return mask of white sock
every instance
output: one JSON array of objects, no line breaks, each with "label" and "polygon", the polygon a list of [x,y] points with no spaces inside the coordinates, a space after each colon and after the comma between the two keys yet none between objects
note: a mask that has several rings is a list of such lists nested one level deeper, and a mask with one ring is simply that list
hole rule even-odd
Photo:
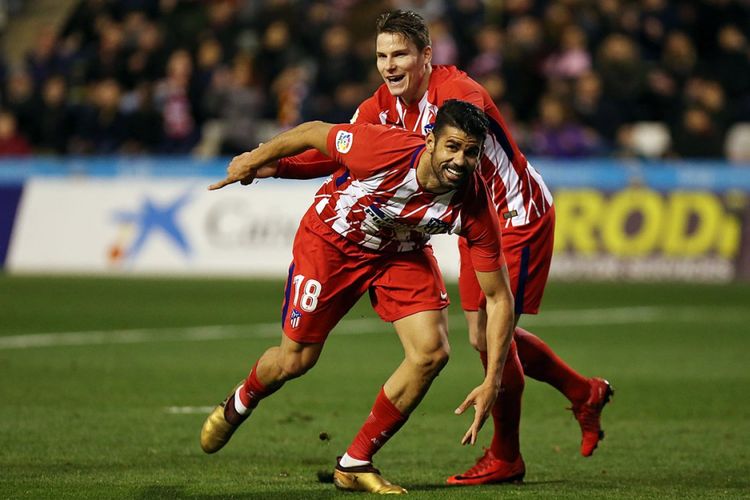
[{"label": "white sock", "polygon": [[240,396],[240,391],[242,390],[242,386],[239,386],[234,395],[234,403],[235,409],[239,415],[243,415],[247,414],[249,409],[242,403]]},{"label": "white sock", "polygon": [[346,452],[340,459],[339,464],[343,467],[353,467],[367,465],[371,463],[370,461],[356,459],[348,455]]}]

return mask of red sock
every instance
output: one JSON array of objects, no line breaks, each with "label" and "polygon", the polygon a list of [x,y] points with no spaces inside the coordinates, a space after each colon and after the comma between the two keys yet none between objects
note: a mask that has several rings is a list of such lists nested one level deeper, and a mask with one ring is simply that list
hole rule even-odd
[{"label": "red sock", "polygon": [[234,394],[229,397],[224,408],[224,415],[227,421],[234,425],[239,425],[250,415],[250,411],[256,407],[261,399],[273,393],[278,387],[271,390],[262,384],[257,378],[256,371],[258,362],[256,362],[249,375],[241,387],[239,392],[240,400],[244,406],[248,409],[244,414],[240,414],[235,404],[235,396]]},{"label": "red sock", "polygon": [[[500,394],[492,410],[492,415],[494,426],[494,432],[490,448],[492,452],[498,459],[509,462],[516,460],[520,454],[520,439],[519,434],[522,396],[525,384],[521,365],[514,342],[512,342],[507,355],[502,377]],[[487,352],[480,352],[480,357],[486,372],[487,362]]]},{"label": "red sock", "polygon": [[250,409],[254,409],[262,399],[272,394],[276,390],[270,390],[259,381],[256,374],[258,362],[257,360],[250,373],[246,379],[239,394],[243,405]]},{"label": "red sock", "polygon": [[382,387],[373,406],[370,414],[347,450],[347,454],[353,458],[366,461],[372,461],[373,455],[404,425],[409,415],[403,415],[393,404],[386,395]]},{"label": "red sock", "polygon": [[521,328],[517,327],[514,334],[514,339],[517,343],[518,353],[522,363],[524,373],[528,376],[551,385],[563,394],[574,404],[579,404],[588,400],[590,389],[587,379],[575,371],[553,352],[551,348],[537,336]]}]

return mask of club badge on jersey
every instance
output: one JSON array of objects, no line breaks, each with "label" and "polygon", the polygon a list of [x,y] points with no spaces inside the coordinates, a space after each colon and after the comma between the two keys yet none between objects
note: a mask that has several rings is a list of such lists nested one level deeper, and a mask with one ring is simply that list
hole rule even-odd
[{"label": "club badge on jersey", "polygon": [[302,315],[300,312],[295,309],[293,309],[291,314],[290,317],[290,323],[293,329],[294,328],[298,328],[299,326]]}]

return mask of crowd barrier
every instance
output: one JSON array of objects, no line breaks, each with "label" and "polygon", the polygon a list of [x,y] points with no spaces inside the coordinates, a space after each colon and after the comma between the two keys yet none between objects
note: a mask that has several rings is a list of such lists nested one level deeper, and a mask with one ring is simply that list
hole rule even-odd
[{"label": "crowd barrier", "polygon": [[[268,179],[249,186],[232,186],[216,192],[207,191],[207,184],[224,176],[226,159],[200,161],[189,158],[142,158],[0,160],[0,263],[7,273],[181,275],[285,277],[290,262],[292,241],[300,218],[309,205],[322,180],[300,181]],[[557,218],[552,279],[725,282],[750,279],[750,167],[716,162],[671,163],[606,160],[565,161],[537,159],[532,161],[554,194]],[[434,236],[433,245],[447,279],[457,278],[458,260],[454,236]]]}]

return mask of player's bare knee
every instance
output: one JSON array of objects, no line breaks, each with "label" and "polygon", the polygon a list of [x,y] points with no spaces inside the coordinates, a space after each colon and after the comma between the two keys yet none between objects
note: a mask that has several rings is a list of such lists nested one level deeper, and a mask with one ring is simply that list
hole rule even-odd
[{"label": "player's bare knee", "polygon": [[437,351],[434,361],[434,365],[439,373],[448,362],[450,357],[450,348],[447,344]]},{"label": "player's bare knee", "polygon": [[413,355],[409,361],[415,365],[421,372],[427,375],[436,376],[448,362],[450,355],[450,348],[448,344],[444,344],[429,351],[424,351]]}]

